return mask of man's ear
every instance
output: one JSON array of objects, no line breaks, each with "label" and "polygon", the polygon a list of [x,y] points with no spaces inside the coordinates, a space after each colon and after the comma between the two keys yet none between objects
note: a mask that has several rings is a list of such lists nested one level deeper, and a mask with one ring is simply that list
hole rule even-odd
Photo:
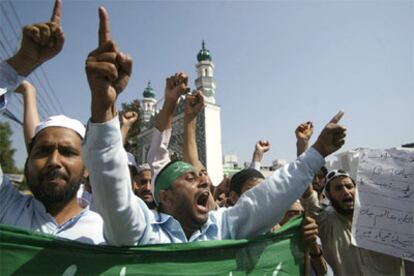
[{"label": "man's ear", "polygon": [[85,166],[83,169],[83,177],[87,178],[88,176],[89,178],[89,173],[87,169],[86,168]]},{"label": "man's ear", "polygon": [[167,189],[165,190],[160,190],[159,193],[159,202],[162,207],[163,205],[164,210],[162,211],[166,211],[170,210],[173,204],[173,200],[171,190]]},{"label": "man's ear", "polygon": [[231,205],[234,206],[237,202],[239,198],[239,196],[236,192],[232,191],[230,191],[229,198]]}]

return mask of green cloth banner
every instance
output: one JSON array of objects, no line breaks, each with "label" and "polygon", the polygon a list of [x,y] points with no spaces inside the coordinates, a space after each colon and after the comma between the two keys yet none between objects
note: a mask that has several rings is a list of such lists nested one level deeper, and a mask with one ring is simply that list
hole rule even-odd
[{"label": "green cloth banner", "polygon": [[59,239],[50,235],[41,234],[4,225],[0,225],[0,275],[125,275],[274,275],[303,275],[303,246],[301,228],[302,219],[299,217],[289,222],[276,232],[268,234],[247,240],[232,240],[197,242],[178,244],[156,245],[129,247],[97,246]]}]

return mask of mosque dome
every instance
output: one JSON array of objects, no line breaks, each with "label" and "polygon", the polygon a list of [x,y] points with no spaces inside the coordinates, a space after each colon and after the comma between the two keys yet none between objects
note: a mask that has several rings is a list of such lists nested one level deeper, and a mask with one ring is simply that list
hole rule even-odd
[{"label": "mosque dome", "polygon": [[204,61],[212,61],[212,58],[210,52],[205,47],[205,43],[203,39],[202,44],[202,48],[199,52],[197,56],[197,59],[199,62]]},{"label": "mosque dome", "polygon": [[155,94],[153,88],[152,89],[151,84],[149,80],[148,84],[143,93],[143,97],[146,98],[155,98]]}]

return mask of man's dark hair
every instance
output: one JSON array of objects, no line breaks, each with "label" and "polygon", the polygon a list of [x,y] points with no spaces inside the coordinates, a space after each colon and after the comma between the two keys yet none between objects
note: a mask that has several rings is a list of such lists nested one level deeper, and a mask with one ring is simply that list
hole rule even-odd
[{"label": "man's dark hair", "polygon": [[263,179],[264,179],[264,177],[262,173],[254,169],[248,168],[250,169],[244,169],[240,171],[233,175],[230,181],[230,192],[233,191],[236,193],[240,196],[241,194],[241,190],[242,190],[245,183],[247,181],[254,178]]}]

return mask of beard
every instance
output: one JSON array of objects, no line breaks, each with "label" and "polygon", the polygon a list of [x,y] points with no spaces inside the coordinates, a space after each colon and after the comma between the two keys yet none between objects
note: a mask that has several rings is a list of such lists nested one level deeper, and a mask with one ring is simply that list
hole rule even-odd
[{"label": "beard", "polygon": [[[81,176],[75,181],[70,181],[70,177],[64,172],[57,170],[49,170],[43,173],[40,173],[35,182],[28,178],[28,185],[35,198],[41,202],[46,206],[50,206],[52,204],[60,203],[64,203],[68,202],[75,197],[79,188]],[[63,185],[48,184],[48,179],[60,179],[67,182]]]},{"label": "beard", "polygon": [[334,209],[339,213],[346,216],[353,215],[353,213],[354,209],[345,209],[340,206],[339,202],[332,198],[330,198],[331,203]]},{"label": "beard", "polygon": [[155,201],[151,200],[153,201],[144,201],[149,209],[153,209],[155,210],[157,206],[155,203]]}]

